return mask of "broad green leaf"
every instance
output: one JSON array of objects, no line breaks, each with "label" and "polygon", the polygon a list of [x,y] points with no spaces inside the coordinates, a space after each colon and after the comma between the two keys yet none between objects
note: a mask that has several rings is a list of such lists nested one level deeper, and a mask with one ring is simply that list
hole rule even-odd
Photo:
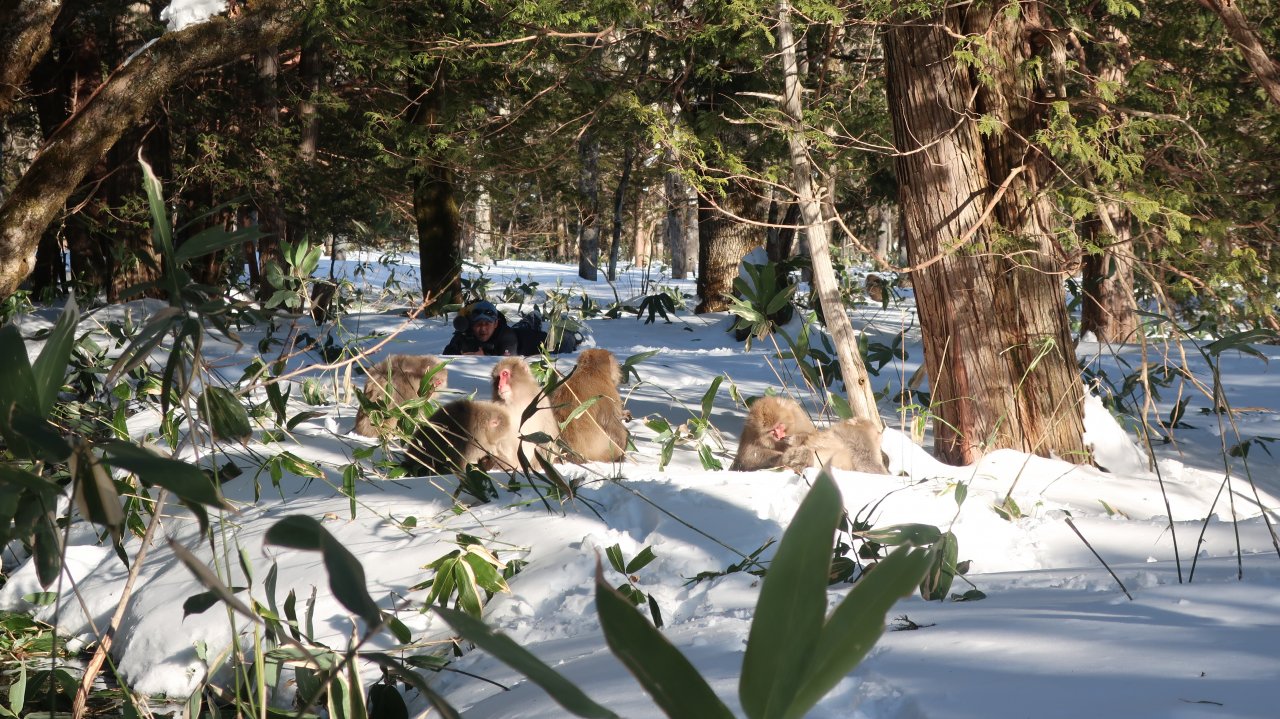
[{"label": "broad green leaf", "polygon": [[369,694],[368,715],[369,719],[408,719],[409,715],[408,709],[401,694],[395,686],[379,682],[370,687]]},{"label": "broad green leaf", "polygon": [[114,483],[102,464],[96,461],[87,445],[80,445],[72,455],[71,474],[75,482],[74,497],[77,505],[84,517],[91,522],[109,529],[115,541],[119,542],[121,530],[124,524],[124,515],[116,488]]},{"label": "broad green leaf", "polygon": [[668,717],[697,717],[701,719],[732,719],[733,715],[684,655],[675,647],[634,607],[632,602],[605,583],[601,567],[597,562],[596,583],[596,605],[602,629],[610,649],[637,679]]},{"label": "broad green leaf", "polygon": [[886,614],[900,598],[910,595],[922,577],[929,561],[926,551],[900,546],[859,581],[835,610],[823,628],[817,644],[812,650],[812,655],[804,681],[784,716],[788,719],[799,719],[856,666],[865,656],[883,633]]},{"label": "broad green leaf", "polygon": [[226,441],[243,441],[252,435],[252,430],[247,412],[236,396],[226,388],[208,385],[202,392],[198,400],[198,409],[202,419],[210,428],[215,439]]},{"label": "broad green leaf", "polygon": [[155,312],[148,321],[117,359],[104,380],[107,385],[113,385],[120,377],[146,361],[172,328],[185,321],[185,316],[180,308],[168,307]]},{"label": "broad green leaf", "polygon": [[739,696],[745,712],[753,719],[782,716],[808,674],[814,645],[818,641],[826,609],[826,592],[834,535],[843,507],[840,492],[826,471],[820,473],[786,529],[763,584],[749,635],[739,688]]},{"label": "broad green leaf", "polygon": [[[183,603],[183,617],[193,614],[201,614],[217,604],[222,598],[218,592],[213,591],[209,591],[189,596]],[[244,591],[247,587],[233,587],[228,589],[232,594]]]},{"label": "broad green leaf", "polygon": [[74,297],[70,296],[57,323],[47,338],[45,343],[32,368],[35,382],[36,393],[39,399],[38,415],[46,418],[55,403],[64,380],[71,352],[75,343],[75,329],[80,316]]},{"label": "broad green leaf", "polygon": [[627,564],[625,571],[626,574],[632,574],[639,571],[653,561],[656,557],[652,547],[646,546],[640,553]]},{"label": "broad green leaf", "polygon": [[[26,344],[18,328],[11,323],[0,327],[0,409],[4,409],[13,404],[30,412],[36,412],[40,404],[40,397],[37,391],[35,377],[26,352]],[[8,423],[8,409],[0,421]]]},{"label": "broad green leaf", "polygon": [[709,416],[716,396],[719,388],[724,380],[724,375],[720,374],[715,377],[707,391],[703,395],[701,404],[702,410],[702,415],[704,418]]},{"label": "broad green leaf", "polygon": [[314,551],[321,551],[328,575],[330,589],[336,599],[346,608],[364,621],[368,631],[382,624],[381,611],[368,593],[364,570],[360,562],[315,519],[304,515],[289,515],[269,528],[264,538],[267,543],[299,549]]},{"label": "broad green leaf", "polygon": [[929,552],[930,563],[928,569],[919,586],[921,596],[927,600],[945,600],[956,575],[956,563],[958,556],[958,542],[954,534],[948,530]]},{"label": "broad green leaf", "polygon": [[37,576],[42,588],[47,588],[58,578],[62,565],[62,546],[61,535],[54,523],[51,512],[40,512],[35,525],[33,553],[37,570]]},{"label": "broad green leaf", "polygon": [[611,566],[619,573],[626,573],[622,552],[619,544],[615,544],[605,549],[606,556]]},{"label": "broad green leaf", "polygon": [[25,662],[18,662],[19,666],[18,671],[18,676],[13,680],[9,688],[8,697],[8,708],[12,713],[12,715],[16,717],[22,714],[25,704],[25,698],[27,687],[27,667]]},{"label": "broad green leaf", "polygon": [[464,638],[514,669],[542,688],[558,704],[574,715],[588,719],[618,719],[616,714],[593,701],[574,684],[508,637],[496,632],[481,621],[463,612],[443,607],[434,607],[434,611]]},{"label": "broad green leaf", "polygon": [[183,241],[174,254],[175,261],[179,266],[192,259],[258,239],[263,234],[259,225],[253,225],[230,231],[216,224]]},{"label": "broad green leaf", "polygon": [[461,560],[466,562],[471,567],[477,585],[489,592],[504,592],[509,591],[509,587],[496,567],[481,556],[472,552],[467,552],[462,555]]},{"label": "broad green leaf", "polygon": [[453,571],[458,595],[457,606],[478,619],[482,616],[483,604],[476,586],[476,578],[469,563],[460,560],[453,563]]},{"label": "broad green leaf", "polygon": [[178,460],[159,456],[140,446],[121,441],[112,441],[102,445],[106,455],[104,459],[108,464],[134,473],[146,484],[165,488],[184,500],[212,507],[227,508],[215,485],[207,475],[195,466]]},{"label": "broad green leaf", "polygon": [[895,546],[907,543],[917,546],[924,546],[932,544],[941,539],[941,532],[936,526],[917,523],[906,523],[854,533],[861,538],[884,545]]},{"label": "broad green leaf", "polygon": [[1266,355],[1249,345],[1256,342],[1274,342],[1279,335],[1273,329],[1257,328],[1236,333],[1214,341],[1205,347],[1205,351],[1211,356],[1219,356],[1222,352],[1232,349],[1266,360]]}]

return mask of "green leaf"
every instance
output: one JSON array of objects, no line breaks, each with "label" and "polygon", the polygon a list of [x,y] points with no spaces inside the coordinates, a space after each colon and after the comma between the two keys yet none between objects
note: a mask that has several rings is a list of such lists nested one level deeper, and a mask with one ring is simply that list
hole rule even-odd
[{"label": "green leaf", "polygon": [[247,242],[255,240],[262,236],[260,226],[255,224],[232,231],[228,231],[219,225],[212,226],[183,241],[174,254],[174,259],[177,264],[181,265],[192,259],[228,248],[235,247]]},{"label": "green leaf", "polygon": [[8,697],[8,709],[12,712],[12,716],[16,717],[21,715],[25,704],[25,698],[27,687],[27,670],[25,662],[18,662],[19,666],[18,672],[18,676],[12,683],[9,688]]},{"label": "green leaf", "polygon": [[197,467],[182,461],[160,456],[140,446],[121,441],[112,441],[102,445],[105,455],[104,459],[108,464],[134,473],[146,484],[165,488],[184,500],[218,508],[228,508],[211,479]]},{"label": "green leaf", "polygon": [[383,683],[377,683],[370,687],[369,692],[368,715],[369,719],[408,719],[409,713],[403,698],[395,686]]},{"label": "green leaf", "polygon": [[916,546],[927,546],[939,541],[942,535],[937,526],[917,523],[906,523],[859,532],[854,532],[855,535],[869,541],[884,545],[893,546],[909,543]]},{"label": "green leaf", "polygon": [[601,566],[597,562],[596,583],[596,604],[602,629],[610,649],[637,679],[662,710],[670,717],[697,717],[701,719],[732,719],[733,715],[684,655],[675,647],[633,606],[632,601],[609,586],[604,580]]},{"label": "green leaf", "polygon": [[826,471],[820,473],[791,521],[780,543],[763,584],[749,635],[739,689],[739,698],[748,716],[755,719],[780,716],[791,704],[807,674],[813,651],[823,624],[826,606],[826,590],[835,530],[843,510],[843,502],[839,490]]},{"label": "green leaf", "polygon": [[605,549],[606,556],[611,566],[619,573],[626,573],[625,569],[625,565],[621,549],[619,544],[615,544]]},{"label": "green leaf", "polygon": [[[193,595],[187,598],[183,603],[183,617],[194,614],[201,614],[217,604],[222,599],[222,595],[214,590]],[[244,591],[247,587],[232,587],[227,590],[233,594]]]},{"label": "green leaf", "polygon": [[[11,323],[0,327],[0,410],[14,404],[30,412],[36,412],[40,404],[40,397],[37,391],[35,377],[26,352],[26,344],[18,328]],[[8,423],[7,409],[0,422]]]},{"label": "green leaf", "polygon": [[75,341],[74,332],[80,316],[74,297],[70,296],[58,321],[48,337],[32,368],[34,377],[36,395],[39,399],[38,414],[46,418],[55,403],[64,380],[69,360]]},{"label": "green leaf", "polygon": [[1257,342],[1275,342],[1280,335],[1275,330],[1259,328],[1240,332],[1216,340],[1205,347],[1205,351],[1211,356],[1219,356],[1222,352],[1232,349],[1266,360],[1267,356],[1249,344]]},{"label": "green leaf", "polygon": [[910,594],[923,575],[929,560],[926,552],[908,547],[899,547],[857,583],[825,624],[818,642],[813,649],[803,685],[799,689],[784,716],[790,719],[799,719],[854,668],[865,656],[883,633],[887,613],[899,599]]},{"label": "green leaf", "polygon": [[248,415],[243,405],[232,392],[223,387],[207,386],[202,392],[198,400],[198,407],[201,418],[210,428],[215,439],[226,441],[242,441],[253,435]]},{"label": "green leaf", "polygon": [[453,566],[453,573],[458,595],[457,606],[478,619],[482,616],[483,605],[476,586],[476,578],[469,563],[465,561],[454,561]]},{"label": "green leaf", "polygon": [[926,573],[919,586],[921,595],[926,600],[942,600],[946,598],[957,572],[956,564],[958,556],[958,542],[954,534],[948,530],[929,552],[930,564]]},{"label": "green leaf", "polygon": [[75,480],[74,498],[83,515],[91,522],[109,528],[115,541],[119,542],[121,529],[124,525],[124,516],[119,497],[114,483],[102,464],[96,461],[87,445],[80,445],[72,455],[71,474]]},{"label": "green leaf", "polygon": [[724,375],[717,375],[713,380],[710,386],[703,396],[701,404],[702,410],[702,417],[709,417],[716,396],[720,386],[724,380]]},{"label": "green leaf", "polygon": [[42,588],[47,588],[58,578],[62,565],[62,549],[61,535],[56,527],[51,512],[43,512],[38,515],[35,526],[33,553],[37,570],[37,576]]},{"label": "green leaf", "polygon": [[593,701],[574,684],[508,637],[496,632],[481,621],[463,612],[443,607],[433,607],[434,611],[446,621],[458,634],[528,678],[540,687],[561,706],[574,715],[588,719],[617,719],[617,715]]},{"label": "green leaf", "polygon": [[639,571],[653,561],[656,557],[652,547],[646,546],[641,552],[626,565],[625,574],[632,574]]},{"label": "green leaf", "polygon": [[368,631],[382,624],[381,611],[368,593],[364,571],[360,562],[315,519],[304,515],[290,515],[270,527],[264,538],[265,542],[296,549],[321,551],[329,578],[330,589],[336,599],[346,608],[364,621]]}]

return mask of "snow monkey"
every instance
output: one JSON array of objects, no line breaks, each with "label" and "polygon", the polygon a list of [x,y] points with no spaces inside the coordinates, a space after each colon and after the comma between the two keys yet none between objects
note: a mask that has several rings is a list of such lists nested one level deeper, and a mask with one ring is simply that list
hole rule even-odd
[{"label": "snow monkey", "polygon": [[574,461],[615,461],[622,458],[627,447],[628,431],[624,423],[622,401],[617,388],[622,379],[621,370],[613,354],[603,349],[587,349],[580,354],[575,369],[555,391],[552,397],[555,419],[562,424],[583,402],[597,398],[591,406],[563,427],[561,438],[573,454]]},{"label": "snow monkey", "polygon": [[461,473],[468,464],[477,464],[487,469],[495,465],[502,468],[517,467],[516,450],[517,440],[508,411],[501,405],[492,401],[459,399],[445,404],[415,434],[414,441],[406,451],[410,459],[419,463],[434,473]]},{"label": "snow monkey", "polygon": [[545,433],[551,440],[539,448],[539,443],[520,440],[519,451],[533,467],[537,467],[533,452],[538,451],[549,459],[554,459],[557,454],[554,442],[559,438],[559,431],[550,399],[535,379],[523,357],[505,357],[498,362],[492,373],[492,399],[507,410],[516,434],[525,436],[540,432]]},{"label": "snow monkey", "polygon": [[815,427],[799,404],[792,399],[776,396],[764,396],[752,402],[740,440],[737,455],[730,469],[734,471],[750,471],[784,466],[783,453],[808,436],[816,432]]},{"label": "snow monkey", "polygon": [[881,429],[877,420],[849,419],[832,425],[816,433],[800,439],[783,454],[783,464],[799,473],[809,466],[818,465],[837,469],[857,471],[873,474],[888,474],[881,450]]},{"label": "snow monkey", "polygon": [[[424,356],[399,354],[391,356],[370,368],[363,391],[371,402],[384,403],[390,408],[399,407],[421,396],[427,396],[447,385],[447,369],[437,357],[429,355]],[[362,406],[357,413],[354,432],[371,437],[390,432],[396,425],[395,417],[385,416],[376,424]],[[423,378],[439,365],[427,388],[422,388]]]}]

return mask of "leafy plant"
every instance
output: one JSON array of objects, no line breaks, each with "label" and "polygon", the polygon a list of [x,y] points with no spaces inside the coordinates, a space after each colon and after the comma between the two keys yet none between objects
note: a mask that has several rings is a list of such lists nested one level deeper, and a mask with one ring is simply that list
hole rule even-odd
[{"label": "leafy plant", "polygon": [[731,305],[727,311],[738,318],[730,329],[736,332],[739,339],[746,339],[748,349],[752,339],[762,339],[772,333],[778,325],[786,324],[794,315],[794,297],[797,285],[789,282],[779,285],[778,278],[789,274],[779,272],[779,266],[773,263],[758,264],[746,262],[742,266],[749,278],[737,277],[733,283],[735,293],[727,297]]},{"label": "leafy plant", "polygon": [[634,575],[655,559],[656,555],[651,547],[644,547],[630,562],[626,561],[619,544],[614,544],[606,549],[606,555],[612,568],[625,577],[626,581],[616,587],[616,591],[637,606],[647,603],[651,617],[655,626],[661,628],[663,624],[661,612],[655,598],[638,587],[638,578]]},{"label": "leafy plant", "polygon": [[310,300],[310,286],[312,282],[312,276],[318,268],[323,246],[319,244],[312,244],[303,239],[295,244],[283,239],[280,243],[281,254],[288,270],[275,261],[270,262],[266,269],[266,281],[277,290],[267,301],[266,306],[272,308],[283,306],[293,313],[301,312]]},{"label": "leafy plant", "polygon": [[499,560],[496,554],[484,547],[476,537],[459,534],[456,540],[460,547],[425,566],[435,572],[433,577],[413,587],[414,590],[430,589],[423,611],[435,605],[449,606],[451,598],[453,606],[477,618],[481,617],[482,605],[481,592],[486,593],[486,599],[495,593],[509,591],[503,573],[507,568],[507,564]]},{"label": "leafy plant", "polygon": [[682,425],[673,425],[665,418],[655,415],[645,419],[646,426],[659,434],[654,440],[661,445],[659,472],[671,461],[676,445],[692,445],[696,450],[703,468],[710,470],[722,470],[724,465],[712,454],[712,441],[718,442],[718,434],[710,420],[710,415],[717,392],[724,379],[724,375],[718,375],[704,394],[701,403],[701,414],[690,418]]},{"label": "leafy plant", "polygon": [[[826,617],[827,581],[834,532],[842,513],[842,499],[834,481],[822,472],[788,526],[765,578],[751,626],[739,684],[739,700],[749,719],[793,718],[802,716],[862,660],[884,631],[886,614],[896,601],[923,580],[938,551],[901,546],[880,563],[875,572],[865,575],[830,615]],[[597,568],[596,607],[609,649],[624,663],[667,716],[680,719],[734,716],[684,655],[635,609],[633,602],[612,588]],[[521,647],[462,612],[437,607],[436,611],[462,636],[524,674],[573,715],[584,717],[615,717],[613,713],[590,699],[569,681]]]},{"label": "leafy plant", "polygon": [[[660,315],[667,324],[672,322],[670,316],[675,314],[677,309],[677,301],[667,293],[661,292],[645,296],[636,311],[638,319],[643,318],[647,311],[648,316],[643,323],[648,324],[655,322],[656,316]],[[684,306],[681,301],[680,306]]]}]

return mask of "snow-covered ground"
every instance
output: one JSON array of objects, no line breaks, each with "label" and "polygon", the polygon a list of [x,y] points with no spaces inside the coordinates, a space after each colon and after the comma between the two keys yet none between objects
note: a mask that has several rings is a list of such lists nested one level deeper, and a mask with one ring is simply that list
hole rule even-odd
[{"label": "snow-covered ground", "polygon": [[[1221,378],[1235,415],[1207,413],[1212,403],[1181,379],[1163,389],[1157,411],[1164,419],[1182,398],[1190,399],[1172,442],[1156,442],[1158,472],[1149,468],[1132,435],[1095,399],[1086,408],[1087,433],[1103,471],[1001,449],[971,467],[942,466],[911,438],[918,417],[886,399],[880,404],[892,477],[836,472],[848,511],[879,526],[920,521],[953,531],[970,569],[952,592],[980,589],[987,598],[962,602],[902,598],[890,613],[890,628],[866,660],[821,702],[810,716],[921,719],[1033,717],[1272,717],[1280,666],[1280,558],[1258,500],[1275,516],[1280,483],[1267,438],[1251,442],[1248,467],[1233,456],[1230,483],[1224,488],[1224,450],[1252,438],[1280,437],[1280,390],[1270,363],[1230,351],[1221,356]],[[596,559],[616,543],[628,559],[651,547],[657,559],[635,574],[636,585],[655,599],[665,620],[664,635],[685,653],[727,705],[738,712],[737,681],[759,583],[743,571],[690,583],[701,572],[722,572],[782,533],[814,477],[782,471],[743,473],[704,469],[695,448],[679,445],[665,469],[659,469],[661,446],[643,420],[660,416],[674,425],[702,415],[702,395],[723,375],[710,415],[713,455],[728,467],[746,413],[731,391],[748,398],[785,385],[821,420],[821,400],[804,390],[794,366],[766,340],[746,349],[727,332],[732,316],[681,313],[647,325],[633,316],[587,320],[588,346],[608,348],[621,359],[656,349],[623,390],[637,451],[620,464],[558,467],[583,482],[579,500],[547,508],[530,489],[456,513],[451,478],[384,478],[369,470],[358,485],[356,509],[341,491],[343,470],[370,441],[350,433],[355,416],[346,371],[317,369],[322,359],[313,353],[290,362],[337,403],[309,408],[297,387],[289,411],[322,410],[279,441],[222,447],[208,461],[234,460],[248,471],[222,487],[237,509],[215,523],[218,565],[227,582],[267,606],[264,578],[277,562],[276,603],[293,589],[301,602],[315,591],[315,638],[340,650],[358,624],[332,597],[319,554],[262,545],[266,528],[288,514],[315,517],[362,562],[374,600],[398,613],[422,651],[451,632],[437,616],[422,611],[426,565],[456,548],[457,534],[473,535],[504,560],[520,557],[529,563],[485,607],[484,618],[581,686],[591,697],[626,717],[656,717],[660,712],[606,647],[592,606]],[[200,643],[215,657],[237,633],[248,642],[247,624],[218,609],[182,618],[182,602],[203,589],[162,540],[151,548],[116,642],[119,670],[141,694],[183,699],[204,680]],[[59,603],[35,609],[22,598],[38,590],[30,565],[16,570],[0,592],[0,609],[31,610],[77,637],[109,622],[127,571],[113,552],[82,531],[68,553],[79,600],[64,581]],[[467,672],[430,675],[434,688],[470,718],[566,716],[542,690],[482,651],[471,651],[452,665]],[[494,299],[509,282],[538,281],[537,300],[558,287],[602,304],[655,291],[640,269],[625,271],[614,286],[579,281],[573,268],[534,262],[506,262],[484,269]],[[376,354],[439,352],[453,331],[447,319],[405,320],[403,309],[374,304],[343,316],[339,341],[402,330]],[[907,359],[886,364],[873,384],[897,392],[924,360],[910,298],[883,309],[877,304],[851,308],[855,326],[885,344],[904,331]],[[1082,343],[1078,350],[1117,387],[1140,361],[1141,349]],[[207,344],[216,371],[233,383],[256,352],[262,329],[245,328],[243,345]],[[459,357],[448,366],[451,391],[485,396],[494,358]],[[285,451],[321,466],[323,480],[285,473],[278,486],[256,466]],[[215,557],[183,510],[174,508],[161,533],[208,560]],[[389,267],[371,260],[357,276],[355,259],[339,265],[373,296],[381,293]],[[146,411],[130,420],[134,435],[157,434],[158,418]],[[1189,370],[1208,383],[1209,368],[1188,343]],[[1024,516],[1006,519],[994,510],[1009,494]],[[97,312],[89,322],[146,309],[137,304]],[[692,293],[692,282],[666,280],[656,269],[647,279]],[[1068,523],[1068,518],[1124,585],[1131,600]],[[406,694],[414,714],[426,714],[426,702],[411,689]],[[414,256],[395,275],[412,289]],[[239,549],[254,567],[251,581],[239,567]],[[833,607],[850,586],[837,584],[828,594]],[[22,326],[28,336],[45,321],[33,315]],[[956,484],[967,483],[967,500],[957,509]],[[616,585],[626,580],[605,563],[606,576]],[[556,364],[567,372],[575,357],[566,354]],[[516,320],[519,305],[500,304]],[[1257,348],[1274,360],[1280,348]],[[373,645],[395,647],[389,634]],[[317,335],[308,318],[299,329]]]}]

